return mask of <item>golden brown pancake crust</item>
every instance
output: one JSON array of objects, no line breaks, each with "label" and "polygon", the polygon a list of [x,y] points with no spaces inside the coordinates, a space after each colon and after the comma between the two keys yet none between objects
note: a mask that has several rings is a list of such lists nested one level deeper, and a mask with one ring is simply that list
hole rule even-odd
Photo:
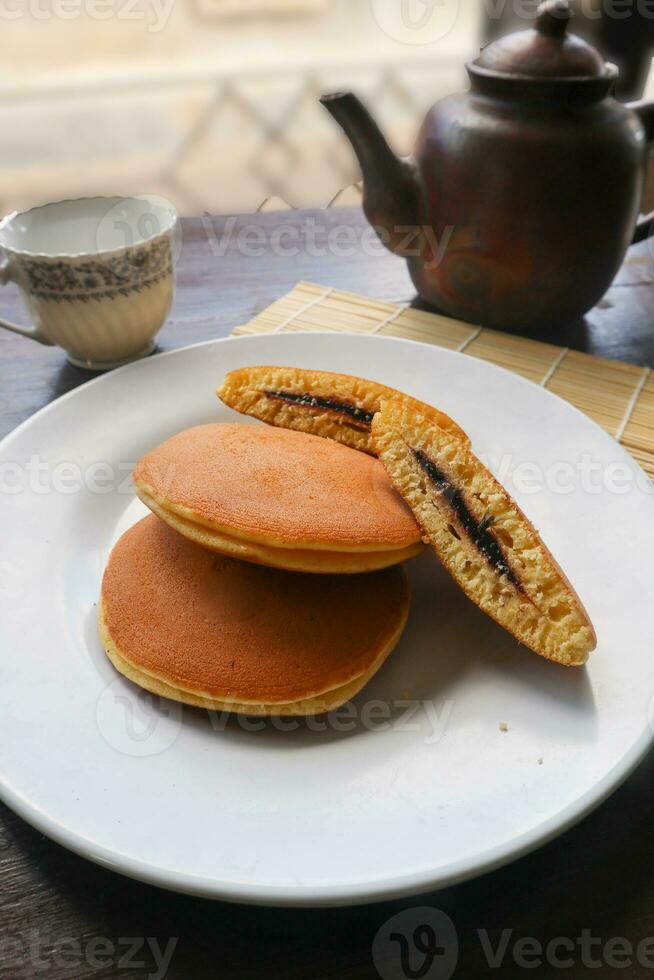
[{"label": "golden brown pancake crust", "polygon": [[372,419],[385,399],[404,400],[432,419],[433,423],[445,429],[464,441],[468,441],[466,434],[449,416],[433,407],[375,381],[333,372],[278,366],[248,366],[228,373],[216,394],[223,402],[238,412],[258,418],[268,424],[305,432],[334,440],[349,447],[371,454],[376,454],[371,434]]},{"label": "golden brown pancake crust", "polygon": [[263,716],[303,716],[320,714],[334,710],[354,697],[376,673],[396,644],[401,634],[404,624],[399,622],[397,635],[393,636],[367,671],[352,681],[316,696],[291,702],[239,702],[233,699],[213,698],[167,684],[159,678],[136,667],[121,655],[107,630],[102,606],[100,602],[98,620],[101,639],[109,658],[118,671],[134,683],[156,695],[212,711]]},{"label": "golden brown pancake crust", "polygon": [[384,651],[389,652],[403,627],[408,609],[408,585],[401,567],[351,577],[306,575],[264,568],[214,554],[185,539],[155,517],[148,516],[124,534],[113,549],[103,580],[101,602],[104,627],[119,654],[133,667],[170,685],[205,697],[252,704],[288,703],[313,697],[346,684],[367,672]]},{"label": "golden brown pancake crust", "polygon": [[325,549],[329,551],[380,550],[403,548],[420,541],[420,532],[411,512],[402,500],[379,461],[339,444],[300,432],[243,424],[208,424],[182,431],[146,454],[135,466],[134,483],[164,508],[175,511],[188,520],[240,537],[276,547]]},{"label": "golden brown pancake crust", "polygon": [[421,541],[403,549],[355,551],[329,551],[325,549],[295,549],[287,547],[274,547],[237,537],[233,537],[228,534],[188,520],[176,511],[168,510],[140,487],[137,494],[150,510],[177,531],[198,544],[215,552],[270,567],[317,574],[356,574],[373,571],[391,566],[415,556],[425,548]]}]

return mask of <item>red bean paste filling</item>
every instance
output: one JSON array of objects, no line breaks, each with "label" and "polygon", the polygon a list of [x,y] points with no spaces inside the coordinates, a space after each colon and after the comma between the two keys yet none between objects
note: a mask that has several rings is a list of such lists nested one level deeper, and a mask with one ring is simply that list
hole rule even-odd
[{"label": "red bean paste filling", "polygon": [[363,427],[370,429],[374,413],[366,411],[345,400],[317,396],[309,393],[300,393],[270,390],[264,391],[268,397],[310,408],[316,408],[334,412],[344,416]]},{"label": "red bean paste filling", "polygon": [[412,448],[411,453],[423,471],[452,509],[459,524],[477,549],[496,572],[507,577],[513,586],[522,591],[522,586],[509,564],[500,544],[490,528],[491,523],[488,517],[479,522],[469,509],[461,491],[451,483],[446,474],[422,451]]}]

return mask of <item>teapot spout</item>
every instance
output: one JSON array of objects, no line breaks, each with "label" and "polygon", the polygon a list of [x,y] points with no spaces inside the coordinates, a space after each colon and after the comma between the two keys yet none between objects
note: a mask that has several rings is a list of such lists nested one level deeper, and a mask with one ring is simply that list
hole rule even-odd
[{"label": "teapot spout", "polygon": [[411,160],[398,157],[392,150],[376,123],[366,108],[353,93],[335,93],[322,96],[320,100],[343,130],[353,147],[360,165],[363,177],[363,206],[365,214],[387,248],[398,255],[407,256],[412,238],[407,232],[418,227],[420,211],[420,192],[415,166]]}]

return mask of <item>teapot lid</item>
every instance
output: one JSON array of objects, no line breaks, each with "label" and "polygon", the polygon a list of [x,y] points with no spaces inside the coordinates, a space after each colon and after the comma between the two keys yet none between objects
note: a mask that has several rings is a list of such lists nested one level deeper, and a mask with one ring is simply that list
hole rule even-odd
[{"label": "teapot lid", "polygon": [[596,49],[579,37],[567,32],[569,22],[572,16],[568,0],[546,0],[538,7],[534,28],[513,33],[487,45],[472,64],[495,72],[544,79],[569,78],[598,78],[606,74],[606,64]]}]

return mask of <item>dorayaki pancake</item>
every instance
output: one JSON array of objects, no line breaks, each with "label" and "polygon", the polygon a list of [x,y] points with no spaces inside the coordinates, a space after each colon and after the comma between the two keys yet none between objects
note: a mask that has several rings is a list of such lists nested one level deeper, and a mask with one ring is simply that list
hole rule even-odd
[{"label": "dorayaki pancake", "polygon": [[583,665],[596,644],[595,631],[575,591],[527,518],[505,490],[468,447],[406,405],[388,401],[373,420],[372,431],[378,455],[422,527],[426,541],[431,543],[443,564],[467,595],[483,610],[533,651],[551,660],[570,666]]},{"label": "dorayaki pancake", "polygon": [[306,575],[261,567],[216,555],[185,538],[151,515],[127,531],[115,545],[104,574],[99,613],[100,636],[107,654],[119,671],[148,691],[193,705],[240,713],[266,715],[303,715],[320,713],[338,707],[357,693],[377,670],[398,641],[408,616],[409,594],[405,573],[400,566],[355,577]]},{"label": "dorayaki pancake", "polygon": [[383,398],[404,400],[441,427],[464,441],[468,441],[466,434],[449,416],[435,408],[379,383],[349,375],[290,367],[250,366],[227,373],[217,395],[224,403],[238,412],[255,417],[271,425],[302,431],[334,440],[352,448],[375,455],[375,451],[370,432],[373,415],[380,409]]},{"label": "dorayaki pancake", "polygon": [[133,475],[139,496],[155,513],[182,534],[215,551],[254,562],[294,570],[327,573],[365,572],[397,563],[422,549],[420,531],[410,510],[399,496],[379,461],[342,445],[300,432],[254,425],[217,423],[195,427],[175,435],[145,455],[137,464]]}]

